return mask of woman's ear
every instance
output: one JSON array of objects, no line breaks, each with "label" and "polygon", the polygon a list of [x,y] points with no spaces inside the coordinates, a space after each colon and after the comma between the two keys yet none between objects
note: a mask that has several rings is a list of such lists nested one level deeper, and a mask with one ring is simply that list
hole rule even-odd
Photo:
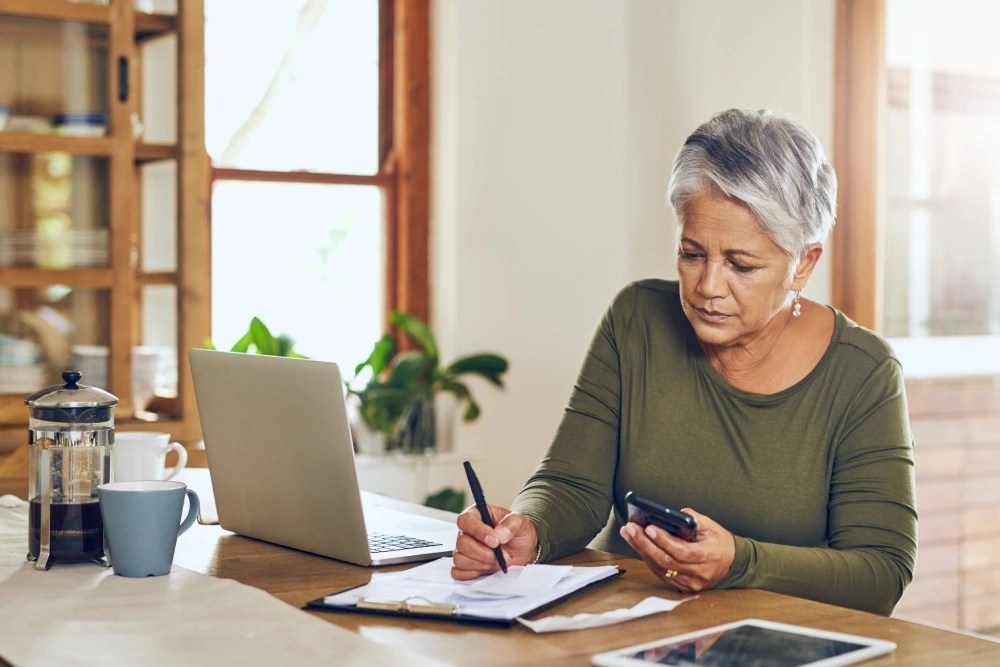
[{"label": "woman's ear", "polygon": [[822,244],[817,243],[808,247],[799,260],[792,277],[792,290],[801,291],[806,285],[815,267],[823,253],[823,248]]}]

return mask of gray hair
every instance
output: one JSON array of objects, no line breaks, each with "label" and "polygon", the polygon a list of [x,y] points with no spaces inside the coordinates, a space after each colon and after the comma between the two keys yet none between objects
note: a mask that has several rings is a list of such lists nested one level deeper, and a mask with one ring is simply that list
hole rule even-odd
[{"label": "gray hair", "polygon": [[810,131],[792,121],[775,116],[771,111],[732,109],[719,113],[697,128],[687,139],[675,158],[668,191],[668,197],[682,226],[685,206],[692,197],[720,192],[745,204],[772,240],[793,257],[799,258],[811,244],[822,242],[833,227],[836,214],[837,178],[820,142]]}]

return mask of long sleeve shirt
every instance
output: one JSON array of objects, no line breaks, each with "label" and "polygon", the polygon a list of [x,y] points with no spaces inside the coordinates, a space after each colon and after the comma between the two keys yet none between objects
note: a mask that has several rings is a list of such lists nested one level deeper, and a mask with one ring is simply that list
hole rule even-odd
[{"label": "long sleeve shirt", "polygon": [[714,519],[735,536],[735,560],[719,587],[759,588],[889,615],[912,577],[916,556],[917,516],[915,504],[912,444],[901,367],[886,342],[834,309],[835,327],[830,345],[817,366],[801,381],[773,395],[756,394],[733,387],[709,364],[683,311],[676,281],[648,280],[629,285],[616,297],[595,334],[553,443],[512,506],[533,520],[540,540],[542,560],[554,559],[590,546],[625,555],[636,555],[618,533],[628,518],[624,495],[631,490],[674,507],[690,507]]}]

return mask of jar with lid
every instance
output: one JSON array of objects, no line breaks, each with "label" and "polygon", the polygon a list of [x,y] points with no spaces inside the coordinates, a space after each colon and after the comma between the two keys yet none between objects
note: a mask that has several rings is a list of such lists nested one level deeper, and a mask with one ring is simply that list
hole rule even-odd
[{"label": "jar with lid", "polygon": [[83,374],[76,371],[67,371],[61,374],[66,384],[45,389],[24,400],[30,411],[28,442],[31,449],[29,460],[29,501],[28,558],[35,562],[36,569],[47,570],[53,562],[97,561],[105,565],[103,527],[97,493],[98,486],[111,480],[114,433],[114,406],[118,404],[118,398],[100,388],[79,384]]}]

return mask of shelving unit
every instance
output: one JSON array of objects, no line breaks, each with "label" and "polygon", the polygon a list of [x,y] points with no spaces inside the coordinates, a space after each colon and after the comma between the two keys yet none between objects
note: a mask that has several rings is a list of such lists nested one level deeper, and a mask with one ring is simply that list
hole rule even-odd
[{"label": "shelving unit", "polygon": [[[57,0],[0,0],[0,104],[12,105],[14,113],[47,117],[67,111],[96,111],[108,114],[107,136],[70,136],[0,130],[0,234],[20,238],[34,234],[53,246],[54,260],[5,260],[0,243],[0,332],[17,340],[18,331],[44,350],[45,380],[37,389],[57,383],[67,361],[65,351],[75,344],[108,349],[107,388],[121,400],[115,419],[120,428],[165,430],[186,443],[201,439],[186,358],[188,348],[201,346],[209,333],[207,203],[208,161],[204,146],[203,0],[179,0],[177,16],[136,12],[131,0],[111,0],[106,4]],[[176,141],[147,140],[136,131],[136,121],[143,119],[143,61],[147,48],[160,40],[176,40],[176,89],[168,93],[177,109]],[[175,331],[152,332],[171,340],[177,362],[177,396],[158,396],[138,407],[134,401],[133,354],[150,336],[144,321],[170,322]],[[33,391],[0,393],[0,456],[23,444],[28,414],[22,400]],[[169,230],[161,219],[143,220],[146,168],[166,164],[174,176],[165,191],[160,183],[155,208],[177,210]],[[156,231],[176,242],[174,266],[145,268],[142,235]],[[67,262],[80,250],[71,246],[81,231],[107,241],[106,253]],[[41,168],[56,155],[55,165],[69,164],[68,175],[51,176],[72,183],[54,194]],[[39,311],[60,323],[65,333],[40,335],[30,324],[39,320]],[[172,307],[153,306],[152,289],[173,293]],[[0,348],[0,379],[6,364]],[[44,208],[65,199],[64,208]],[[66,228],[51,229],[54,217]]]}]

